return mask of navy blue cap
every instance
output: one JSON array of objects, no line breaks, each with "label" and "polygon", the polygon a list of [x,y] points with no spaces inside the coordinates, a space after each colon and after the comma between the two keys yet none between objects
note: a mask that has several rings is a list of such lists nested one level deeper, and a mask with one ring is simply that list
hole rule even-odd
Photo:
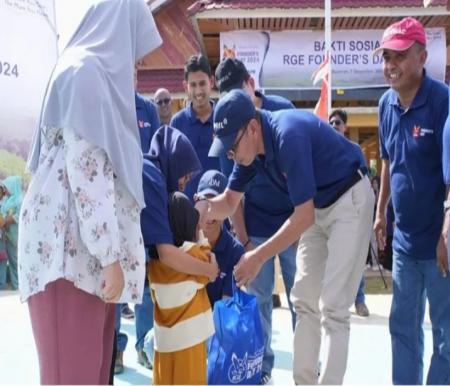
[{"label": "navy blue cap", "polygon": [[226,153],[233,145],[240,129],[255,117],[255,108],[249,95],[244,91],[240,89],[234,89],[225,95],[219,100],[214,109],[214,115],[213,120],[214,124],[214,139],[208,154],[211,157],[218,157]]},{"label": "navy blue cap", "polygon": [[211,195],[216,196],[224,192],[228,181],[225,175],[219,171],[215,170],[209,170],[204,173],[200,179],[197,190],[197,195],[201,197],[206,197],[204,196]]},{"label": "navy blue cap", "polygon": [[242,88],[243,84],[250,76],[243,62],[238,59],[234,58],[227,58],[222,60],[217,67],[215,74],[216,83],[220,93],[229,91],[233,89]]}]

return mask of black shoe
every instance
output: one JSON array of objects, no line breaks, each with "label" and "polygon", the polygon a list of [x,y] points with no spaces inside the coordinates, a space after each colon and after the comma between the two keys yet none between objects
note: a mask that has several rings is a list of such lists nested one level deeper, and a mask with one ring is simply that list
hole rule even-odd
[{"label": "black shoe", "polygon": [[138,356],[137,358],[137,362],[141,365],[148,369],[153,369],[152,363],[149,360],[145,352],[142,349],[137,351]]},{"label": "black shoe", "polygon": [[120,374],[124,371],[123,356],[123,352],[120,352],[118,351],[116,356],[114,368],[114,373],[115,375]]},{"label": "black shoe", "polygon": [[262,385],[267,385],[271,378],[271,375],[267,373],[263,372],[262,375],[261,379],[259,384]]},{"label": "black shoe", "polygon": [[281,303],[280,296],[279,294],[273,294],[272,296],[273,308],[277,308],[281,307]]},{"label": "black shoe", "polygon": [[123,306],[121,310],[121,316],[126,319],[133,319],[134,317],[135,316],[133,311],[129,308],[128,304],[127,304]]}]

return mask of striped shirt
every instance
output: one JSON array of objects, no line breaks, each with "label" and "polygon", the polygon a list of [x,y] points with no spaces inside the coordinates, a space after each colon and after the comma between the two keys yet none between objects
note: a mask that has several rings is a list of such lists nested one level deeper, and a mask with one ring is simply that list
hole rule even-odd
[{"label": "striped shirt", "polygon": [[[151,285],[151,293],[154,304],[154,318],[155,350],[159,352],[171,352],[183,350],[203,342],[214,333],[214,326],[210,304],[205,287],[209,281],[206,276],[194,275],[179,272],[162,263],[159,259],[151,259],[149,277]],[[203,261],[209,262],[210,247],[205,238],[205,242],[198,243],[186,242],[180,247],[183,251]]]}]

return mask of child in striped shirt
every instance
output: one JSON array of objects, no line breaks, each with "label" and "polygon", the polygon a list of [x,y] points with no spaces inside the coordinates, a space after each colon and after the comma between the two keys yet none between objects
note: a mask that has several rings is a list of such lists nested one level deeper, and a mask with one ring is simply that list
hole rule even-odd
[{"label": "child in striped shirt", "polygon": [[[150,263],[150,270],[149,274],[152,297],[155,303],[154,310],[155,355],[154,360],[154,384],[206,384],[206,339],[214,333],[214,327],[210,304],[205,287],[210,280],[205,276],[181,273],[166,265],[158,259],[152,259]],[[179,192],[170,194],[169,203],[169,221],[174,239],[174,245],[190,255],[208,263],[213,258],[208,241],[198,229],[199,214],[190,201],[185,195]]]}]

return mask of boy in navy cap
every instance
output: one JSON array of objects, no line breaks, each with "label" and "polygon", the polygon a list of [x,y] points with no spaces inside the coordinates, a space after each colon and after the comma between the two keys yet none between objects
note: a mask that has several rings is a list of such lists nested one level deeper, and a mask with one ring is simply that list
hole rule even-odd
[{"label": "boy in navy cap", "polygon": [[295,283],[291,295],[297,314],[297,321],[294,339],[294,381],[298,384],[317,384],[317,366],[321,341],[321,327],[325,329],[326,342],[324,370],[321,374],[319,382],[323,384],[341,384],[344,376],[348,351],[350,308],[353,303],[364,266],[370,236],[374,199],[366,169],[360,166],[360,151],[350,142],[313,114],[298,110],[284,110],[273,113],[261,110],[256,110],[249,96],[243,90],[232,90],[217,103],[214,115],[214,127],[215,137],[209,153],[212,157],[225,154],[236,162],[225,193],[206,201],[198,201],[197,208],[205,219],[223,219],[235,211],[249,182],[259,173],[265,174],[274,186],[291,200],[294,210],[292,214],[272,237],[254,249],[245,253],[235,269],[235,276],[239,286],[248,285],[258,273],[265,261],[297,240],[301,237],[297,254],[297,270]]},{"label": "boy in navy cap", "polygon": [[[379,104],[379,121],[380,151],[382,160],[381,185],[374,225],[379,245],[383,250],[386,243],[386,205],[391,195],[396,225],[393,238],[393,296],[389,323],[392,346],[392,378],[394,384],[423,384],[423,356],[424,350],[423,325],[426,297],[429,302],[429,309],[433,330],[433,353],[427,377],[427,384],[446,384],[450,383],[450,279],[447,274],[445,252],[441,230],[443,218],[443,202],[445,198],[445,186],[442,173],[442,136],[444,124],[448,113],[448,89],[446,85],[429,77],[424,68],[427,57],[425,31],[420,22],[409,16],[385,29],[379,49],[382,51],[384,76],[391,87],[381,98]],[[436,255],[437,246],[442,253]]]},{"label": "boy in navy cap", "polygon": [[[220,270],[219,277],[213,282],[206,285],[207,292],[212,307],[216,301],[220,300],[224,297],[232,297],[232,281],[233,269],[245,251],[242,245],[230,232],[223,224],[223,221],[211,219],[206,221],[203,231],[210,244]],[[194,197],[195,201],[212,198],[217,196],[224,192],[227,184],[227,179],[224,174],[216,170],[209,170],[203,174],[199,182],[197,192]]]}]

